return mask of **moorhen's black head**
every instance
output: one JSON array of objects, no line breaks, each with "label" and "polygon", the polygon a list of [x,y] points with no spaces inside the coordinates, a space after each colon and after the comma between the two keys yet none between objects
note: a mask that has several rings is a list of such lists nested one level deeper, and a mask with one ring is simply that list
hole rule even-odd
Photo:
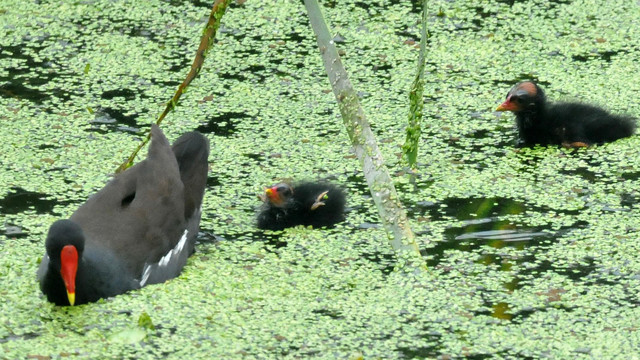
[{"label": "moorhen's black head", "polygon": [[261,198],[266,202],[276,207],[282,208],[286,206],[288,201],[292,198],[293,194],[293,189],[290,184],[284,183],[279,183],[265,189],[265,196]]},{"label": "moorhen's black head", "polygon": [[540,111],[543,107],[546,101],[544,91],[536,83],[529,81],[525,81],[516,84],[508,93],[505,100],[495,111],[511,111],[515,113],[536,112]]},{"label": "moorhen's black head", "polygon": [[74,306],[75,298],[75,282],[79,259],[81,259],[84,248],[85,240],[83,232],[79,225],[70,220],[58,220],[50,227],[45,244],[47,254],[50,260],[50,266],[60,271],[60,274],[64,282],[70,304]]}]

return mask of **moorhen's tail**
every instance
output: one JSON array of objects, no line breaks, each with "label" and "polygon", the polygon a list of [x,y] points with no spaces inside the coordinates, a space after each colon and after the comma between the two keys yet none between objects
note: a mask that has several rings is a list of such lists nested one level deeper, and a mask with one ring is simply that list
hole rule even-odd
[{"label": "moorhen's tail", "polygon": [[188,258],[195,251],[195,241],[198,234],[201,215],[201,205],[206,185],[208,169],[209,141],[199,132],[189,132],[179,137],[171,147],[177,161],[181,181],[183,184],[185,229],[176,245],[161,257],[159,261],[145,264],[140,281],[140,286],[163,282],[178,275],[186,263]]},{"label": "moorhen's tail", "polygon": [[600,141],[598,142],[608,142],[633,135],[637,127],[636,119],[628,116],[612,115],[601,121],[601,125],[594,137]]},{"label": "moorhen's tail", "polygon": [[583,142],[587,144],[601,144],[613,141],[633,135],[636,129],[636,119],[626,115],[622,115],[612,114],[602,108],[588,104],[578,103],[557,103],[548,108],[547,115],[548,119],[551,119],[551,123],[555,125],[556,133],[560,135],[560,141],[569,143],[574,142]]},{"label": "moorhen's tail", "polygon": [[200,208],[202,201],[206,185],[208,169],[209,141],[203,135],[198,132],[189,132],[179,137],[174,143],[172,149],[176,157],[178,163],[181,179],[184,185],[185,207],[185,218],[188,219]]}]

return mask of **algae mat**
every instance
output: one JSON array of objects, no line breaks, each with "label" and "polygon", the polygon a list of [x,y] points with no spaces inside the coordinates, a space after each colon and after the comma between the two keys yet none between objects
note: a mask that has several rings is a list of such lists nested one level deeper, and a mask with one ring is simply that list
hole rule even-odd
[{"label": "algae mat", "polygon": [[[322,7],[409,214],[430,271],[412,278],[393,271],[395,262],[342,125],[302,4],[298,1],[239,1],[229,9],[204,70],[162,125],[170,139],[195,128],[211,139],[210,170],[199,247],[179,278],[93,304],[67,308],[54,307],[41,296],[35,276],[48,225],[70,214],[92,193],[99,189],[127,156],[187,73],[211,4],[197,1],[0,1],[0,223],[0,359],[131,358],[134,359],[333,358],[639,358],[640,228],[638,136],[584,150],[570,151],[553,147],[516,150],[513,117],[493,112],[513,83],[524,78],[540,81],[551,99],[578,99],[640,117],[639,84],[633,77],[640,72],[640,6],[630,1],[430,1],[424,128],[415,190],[409,182],[399,156],[407,117],[409,84],[415,72],[420,13],[416,1],[324,1]],[[256,194],[266,185],[288,178],[326,178],[345,185],[349,198],[347,221],[333,229],[292,229],[274,234],[255,229]]]}]

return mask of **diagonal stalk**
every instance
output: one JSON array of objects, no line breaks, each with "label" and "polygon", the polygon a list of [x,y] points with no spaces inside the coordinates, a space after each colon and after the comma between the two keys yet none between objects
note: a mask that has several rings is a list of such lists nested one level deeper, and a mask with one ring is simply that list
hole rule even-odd
[{"label": "diagonal stalk", "polygon": [[396,191],[377,145],[375,137],[366,118],[356,93],[349,80],[318,4],[316,0],[304,0],[308,12],[312,28],[316,35],[319,48],[323,61],[326,70],[344,122],[356,154],[361,163],[373,199],[385,228],[390,235],[389,240],[397,256],[400,268],[416,269],[426,269],[426,265],[419,251],[414,234],[409,225],[405,211],[400,202]]},{"label": "diagonal stalk", "polygon": [[[186,77],[175,93],[172,99],[166,105],[165,109],[156,122],[159,125],[168,113],[175,109],[182,94],[186,92],[187,88],[192,81],[199,73],[210,48],[213,43],[217,31],[220,25],[220,20],[224,14],[231,0],[216,0],[213,6],[207,23],[202,35],[200,44],[190,70]],[[122,172],[132,165],[138,153],[150,140],[150,132],[141,143],[137,147],[125,162],[120,165],[116,170],[116,174]]]}]

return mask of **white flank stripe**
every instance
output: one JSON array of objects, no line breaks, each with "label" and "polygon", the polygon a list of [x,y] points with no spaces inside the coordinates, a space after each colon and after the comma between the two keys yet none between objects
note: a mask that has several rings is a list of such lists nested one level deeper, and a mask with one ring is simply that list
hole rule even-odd
[{"label": "white flank stripe", "polygon": [[142,277],[142,281],[141,279],[140,284],[141,287],[144,286],[150,275],[151,265],[145,265]]},{"label": "white flank stripe", "polygon": [[188,232],[189,231],[185,229],[185,230],[180,240],[174,249],[170,250],[166,255],[161,258],[158,264],[160,266],[167,266],[170,261],[172,256],[177,256],[183,249],[186,243],[187,236]]},{"label": "white flank stripe", "polygon": [[148,279],[151,273],[152,267],[165,267],[171,262],[172,258],[178,257],[185,247],[188,235],[188,231],[186,228],[177,245],[162,257],[157,264],[146,264],[143,271],[142,279],[139,285],[144,286]]}]

